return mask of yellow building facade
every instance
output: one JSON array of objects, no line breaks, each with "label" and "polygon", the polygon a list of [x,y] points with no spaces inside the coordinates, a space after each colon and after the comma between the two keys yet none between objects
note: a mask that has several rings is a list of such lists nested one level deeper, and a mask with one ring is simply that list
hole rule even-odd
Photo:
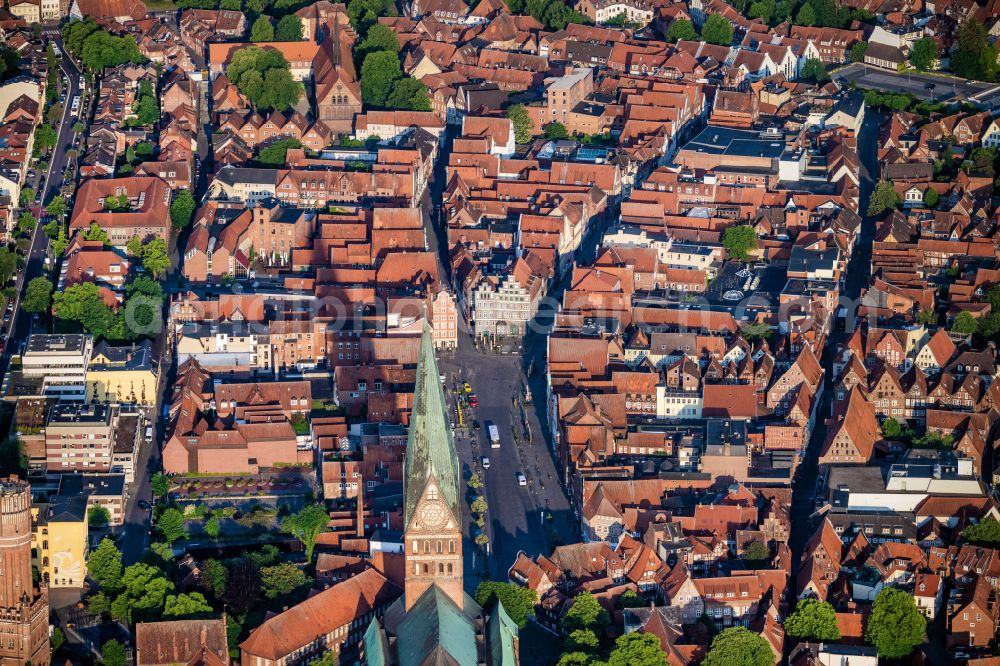
[{"label": "yellow building facade", "polygon": [[33,526],[32,543],[33,562],[51,589],[82,589],[87,573],[86,563],[89,533],[86,517],[86,497],[73,498],[60,498],[55,504],[37,503],[32,507]]}]

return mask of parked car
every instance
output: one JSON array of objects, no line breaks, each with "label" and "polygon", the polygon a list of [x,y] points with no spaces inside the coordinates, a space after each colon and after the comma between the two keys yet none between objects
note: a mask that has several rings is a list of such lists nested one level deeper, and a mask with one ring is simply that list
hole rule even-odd
[{"label": "parked car", "polygon": [[518,472],[516,476],[517,480],[519,486],[526,486],[526,478],[524,474],[522,472]]},{"label": "parked car", "polygon": [[489,469],[490,467],[490,458],[487,456],[482,456],[481,461],[482,465],[484,469]]}]

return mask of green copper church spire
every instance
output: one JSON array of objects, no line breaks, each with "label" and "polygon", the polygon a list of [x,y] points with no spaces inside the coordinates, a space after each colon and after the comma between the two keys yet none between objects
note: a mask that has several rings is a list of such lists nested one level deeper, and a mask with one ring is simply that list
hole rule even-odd
[{"label": "green copper church spire", "polygon": [[448,505],[457,519],[461,516],[459,504],[459,462],[448,421],[447,406],[437,364],[431,331],[425,319],[418,360],[413,405],[410,417],[404,475],[404,528],[409,525],[429,478],[434,477],[439,485],[441,497]]}]

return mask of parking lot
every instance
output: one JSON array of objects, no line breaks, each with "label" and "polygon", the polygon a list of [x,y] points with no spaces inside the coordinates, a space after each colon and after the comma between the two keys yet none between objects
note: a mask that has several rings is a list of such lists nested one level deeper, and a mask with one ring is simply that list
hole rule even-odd
[{"label": "parking lot", "polygon": [[[521,355],[478,350],[469,336],[460,333],[459,350],[442,354],[438,365],[445,376],[454,421],[456,446],[462,463],[463,483],[475,471],[484,482],[483,493],[488,505],[487,533],[490,537],[492,550],[488,569],[490,577],[497,580],[506,580],[508,570],[521,549],[531,556],[550,552],[553,544],[575,541],[576,528],[567,499],[561,488],[539,418],[539,409],[545,406],[534,400],[526,404],[524,400]],[[500,448],[491,448],[487,431],[487,422],[495,424],[500,436]],[[476,575],[469,581],[471,589],[482,574],[481,558],[476,557]],[[464,382],[468,384],[478,406],[469,406]],[[467,577],[473,574],[473,558],[466,556]],[[456,404],[463,402],[461,424],[457,417]],[[518,473],[524,473],[525,486],[518,485]],[[490,459],[489,469],[483,469],[482,456]],[[525,350],[526,358],[532,350]]]}]

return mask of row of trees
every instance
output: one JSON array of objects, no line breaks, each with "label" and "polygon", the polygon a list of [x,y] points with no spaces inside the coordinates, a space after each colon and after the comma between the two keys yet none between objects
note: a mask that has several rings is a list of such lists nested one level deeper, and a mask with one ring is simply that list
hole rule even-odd
[{"label": "row of trees", "polygon": [[576,10],[572,9],[572,3],[568,3],[563,0],[508,0],[507,5],[512,13],[522,15],[530,15],[542,23],[550,30],[563,30],[569,23],[586,24],[592,23],[589,17]]},{"label": "row of trees", "polygon": [[272,22],[272,18],[266,15],[261,15],[251,24],[250,41],[255,42],[283,42],[302,41],[304,37],[304,26],[301,18],[294,14],[288,14],[281,18],[276,25]]},{"label": "row of trees", "polygon": [[866,10],[853,8],[846,5],[839,5],[833,0],[807,0],[803,3],[796,0],[735,0],[731,3],[739,11],[750,19],[759,19],[771,25],[786,22],[790,22],[796,25],[840,28],[846,27],[855,20],[871,22],[875,16]]},{"label": "row of trees", "polygon": [[[713,44],[728,46],[733,42],[733,28],[731,23],[722,16],[715,14],[709,14],[702,28],[700,39]],[[693,23],[686,19],[678,19],[671,23],[666,36],[667,41],[674,42],[681,40],[694,40],[699,39],[699,35]]]}]

